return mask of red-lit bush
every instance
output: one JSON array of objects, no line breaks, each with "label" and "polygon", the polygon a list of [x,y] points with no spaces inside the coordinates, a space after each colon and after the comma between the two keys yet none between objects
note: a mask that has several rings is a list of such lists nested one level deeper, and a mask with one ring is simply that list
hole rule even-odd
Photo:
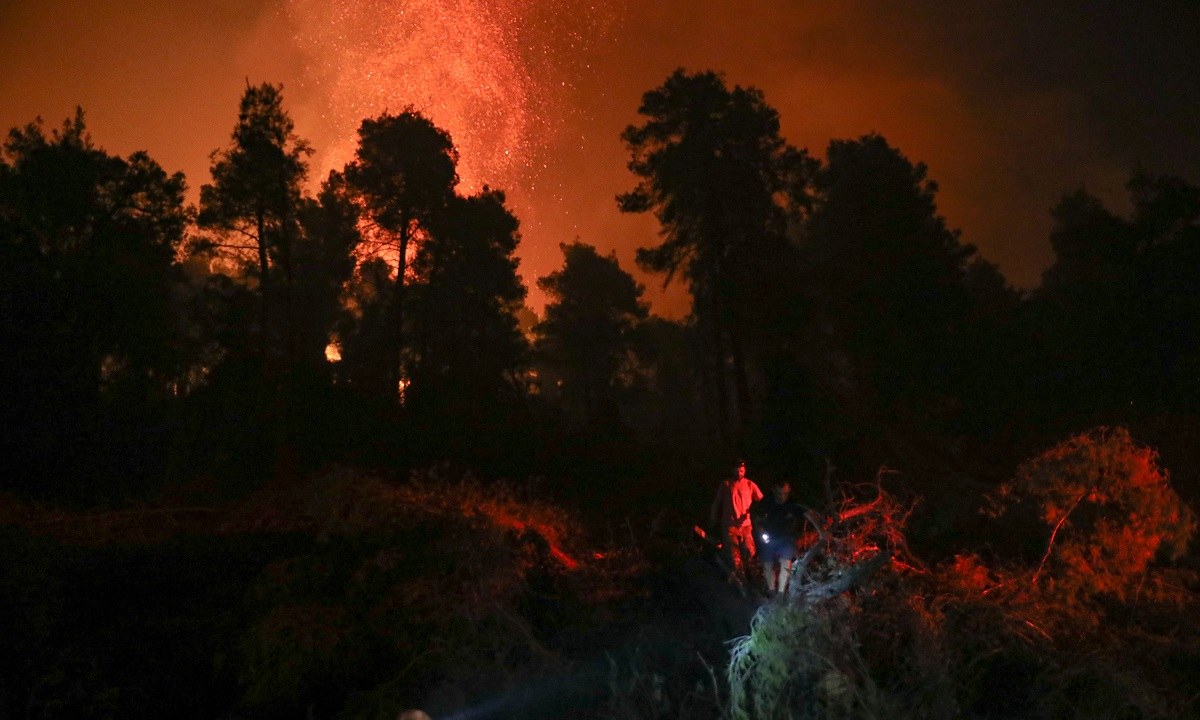
[{"label": "red-lit bush", "polygon": [[1109,594],[1124,599],[1135,586],[1158,553],[1174,558],[1184,553],[1196,526],[1195,516],[1170,486],[1168,472],[1159,466],[1157,451],[1135,442],[1124,427],[1094,429],[1068,439],[1020,465],[1014,479],[1000,488],[998,508],[1001,512],[1016,503],[1032,503],[1047,531],[1045,552],[1031,579],[1045,584],[1047,589],[1086,595]]}]

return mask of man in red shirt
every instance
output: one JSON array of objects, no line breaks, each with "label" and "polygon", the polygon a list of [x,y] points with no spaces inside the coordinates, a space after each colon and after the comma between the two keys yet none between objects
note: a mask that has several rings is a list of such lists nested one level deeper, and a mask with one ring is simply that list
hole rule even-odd
[{"label": "man in red shirt", "polygon": [[736,576],[744,582],[755,554],[755,547],[749,509],[753,503],[763,498],[763,494],[757,484],[747,477],[745,463],[739,461],[736,470],[736,477],[726,479],[719,485],[712,505],[710,519],[712,524],[719,530],[726,559]]}]

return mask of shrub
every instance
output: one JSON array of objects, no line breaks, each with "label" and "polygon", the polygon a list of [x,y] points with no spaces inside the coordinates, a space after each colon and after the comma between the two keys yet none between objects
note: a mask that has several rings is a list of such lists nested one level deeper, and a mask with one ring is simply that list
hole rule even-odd
[{"label": "shrub", "polygon": [[1124,427],[1094,429],[1070,438],[1020,465],[1013,480],[1000,488],[1000,511],[1015,503],[1033,503],[1046,530],[1046,551],[1033,577],[1035,583],[1044,577],[1048,589],[1086,596],[1110,594],[1124,600],[1158,553],[1175,558],[1183,554],[1196,527],[1195,516],[1170,486],[1168,472],[1159,465],[1157,451],[1135,442]]},{"label": "shrub", "polygon": [[442,467],[414,474],[406,484],[394,485],[352,471],[334,470],[307,483],[260,496],[228,521],[226,532],[294,533],[305,540],[294,555],[267,564],[250,594],[256,619],[241,640],[240,677],[244,690],[242,710],[257,717],[302,714],[307,707],[346,718],[394,717],[397,709],[421,705],[434,716],[504,694],[533,680],[559,672],[563,664],[561,630],[587,630],[595,603],[611,595],[617,581],[579,532],[579,521],[555,506],[527,496],[506,485],[452,477]]}]

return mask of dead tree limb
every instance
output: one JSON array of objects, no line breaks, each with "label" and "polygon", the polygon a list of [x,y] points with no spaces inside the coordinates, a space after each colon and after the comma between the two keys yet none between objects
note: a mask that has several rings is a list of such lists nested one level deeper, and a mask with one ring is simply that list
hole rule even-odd
[{"label": "dead tree limb", "polygon": [[1074,502],[1072,505],[1057,522],[1052,532],[1048,542],[1046,550],[1041,560],[1037,569],[1032,576],[1032,583],[1036,584],[1050,555],[1056,540],[1057,535],[1068,518],[1085,498],[1094,491],[1094,487],[1088,487]]},{"label": "dead tree limb", "polygon": [[891,559],[891,553],[885,550],[868,560],[852,566],[832,580],[812,585],[801,589],[800,598],[803,603],[811,605],[838,595],[862,584],[881,567]]}]

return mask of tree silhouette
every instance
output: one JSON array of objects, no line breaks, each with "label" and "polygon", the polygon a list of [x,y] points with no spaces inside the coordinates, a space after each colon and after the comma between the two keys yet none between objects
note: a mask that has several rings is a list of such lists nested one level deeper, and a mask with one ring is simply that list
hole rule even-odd
[{"label": "tree silhouette", "polygon": [[5,458],[23,458],[25,462],[8,463],[10,483],[35,475],[63,480],[73,459],[85,466],[101,448],[98,431],[110,416],[104,405],[120,398],[126,409],[140,408],[170,392],[180,366],[175,319],[170,300],[178,276],[173,260],[190,217],[183,204],[184,180],[182,174],[169,175],[144,152],[120,159],[96,147],[86,131],[82,109],[47,138],[40,122],[12,130],[0,151],[0,341],[5,348],[0,374],[4,399],[1,421]]},{"label": "tree silhouette", "polygon": [[396,391],[394,383],[395,358],[383,350],[391,347],[395,336],[393,324],[394,320],[393,299],[395,285],[389,264],[381,258],[372,258],[361,263],[348,285],[346,294],[347,312],[338,323],[337,332],[341,354],[337,374],[338,382],[347,382],[362,394],[392,398]]},{"label": "tree silhouette", "polygon": [[427,234],[429,225],[439,213],[443,213],[453,194],[458,180],[456,170],[458,154],[448,134],[415,110],[408,109],[398,115],[384,114],[376,118],[364,120],[359,129],[359,143],[354,161],[346,167],[346,179],[361,201],[366,217],[375,224],[374,251],[395,263],[395,286],[392,299],[392,332],[389,351],[392,369],[391,386],[395,392],[404,376],[402,360],[405,294],[411,241],[417,236]]},{"label": "tree silhouette", "polygon": [[628,166],[640,181],[632,191],[618,196],[618,206],[625,212],[653,211],[661,224],[662,244],[638,251],[638,264],[648,271],[665,273],[668,283],[676,273],[683,273],[693,297],[693,312],[708,333],[722,427],[728,413],[726,396],[727,364],[732,362],[738,414],[743,427],[752,416],[744,330],[753,325],[755,288],[763,277],[756,272],[776,266],[779,255],[787,252],[786,232],[789,219],[807,203],[807,177],[812,165],[805,153],[789,147],[779,135],[779,118],[757,89],[736,87],[729,91],[720,76],[711,72],[688,74],[681,69],[674,72],[662,86],[646,93],[638,112],[648,119],[640,126],[631,125],[621,134],[632,156]]},{"label": "tree silhouette", "polygon": [[1200,318],[1196,289],[1200,286],[1200,189],[1176,177],[1154,177],[1138,171],[1128,184],[1134,211],[1129,219],[1117,216],[1084,189],[1066,195],[1055,209],[1051,240],[1056,262],[1044,273],[1042,286],[1028,299],[1026,314],[1030,329],[1044,340],[1034,347],[1033,390],[1054,399],[1054,408],[1082,420],[1107,422],[1168,411],[1189,411],[1200,394],[1198,354],[1200,347],[1193,330]]},{"label": "tree silhouette", "polygon": [[517,261],[514,254],[519,242],[518,221],[505,204],[505,194],[485,188],[478,196],[451,198],[446,212],[434,219],[424,242],[415,253],[412,265],[414,279],[409,300],[411,327],[411,400],[415,407],[434,407],[442,415],[473,415],[477,409],[513,393],[517,369],[525,362],[525,339],[517,327],[516,312],[522,307],[526,292],[516,273]]},{"label": "tree silhouette", "polygon": [[960,242],[958,233],[947,228],[935,205],[936,186],[921,163],[914,164],[879,135],[867,135],[857,140],[833,141],[815,182],[817,202],[805,233],[806,285],[814,303],[815,321],[822,329],[831,352],[823,363],[827,384],[841,387],[847,410],[855,414],[898,413],[910,419],[948,413],[957,401],[956,384],[962,373],[978,369],[964,351],[964,334],[983,293],[1006,291],[997,274],[978,264],[975,248]]},{"label": "tree silhouette", "polygon": [[651,415],[658,421],[646,431],[676,446],[706,447],[719,423],[708,400],[711,392],[706,383],[709,379],[704,370],[705,343],[693,322],[669,320],[652,314],[637,325],[634,335],[635,353],[639,362],[640,380],[644,381],[656,410]]},{"label": "tree silhouette", "polygon": [[298,322],[299,361],[307,367],[324,369],[327,364],[325,351],[335,327],[339,322],[344,311],[341,302],[342,288],[352,275],[356,264],[354,252],[362,240],[358,227],[359,213],[341,173],[331,172],[316,198],[304,200],[300,215],[303,232],[296,246],[295,260],[296,288],[294,300]]},{"label": "tree silhouette", "polygon": [[1138,171],[1131,179],[1129,186],[1134,208],[1132,221],[1138,233],[1143,279],[1140,286],[1149,293],[1149,311],[1155,327],[1154,339],[1147,344],[1158,349],[1157,358],[1162,373],[1136,373],[1141,380],[1154,383],[1141,392],[1146,409],[1192,410],[1200,399],[1200,340],[1195,331],[1200,322],[1200,187],[1174,176],[1153,176]]},{"label": "tree silhouette", "polygon": [[644,289],[620,267],[614,252],[602,257],[592,245],[576,242],[559,246],[564,256],[564,267],[541,278],[536,282],[548,297],[544,319],[536,327],[538,355],[562,377],[561,393],[566,402],[577,407],[585,420],[594,420],[601,409],[615,407],[613,390],[625,380],[632,366],[637,325],[648,317],[648,307],[641,299]]},{"label": "tree silhouette", "polygon": [[273,268],[278,267],[282,272],[285,313],[283,331],[289,356],[294,354],[294,310],[291,305],[294,277],[293,246],[297,237],[302,184],[307,174],[306,156],[312,152],[307,142],[294,134],[294,123],[283,108],[281,87],[265,83],[248,87],[240,100],[238,120],[232,133],[230,147],[212,152],[211,183],[201,187],[198,225],[221,232],[220,247],[236,253],[253,252],[256,258],[260,296],[259,331],[266,356],[278,351],[270,341],[278,319],[270,317],[276,286]]}]

